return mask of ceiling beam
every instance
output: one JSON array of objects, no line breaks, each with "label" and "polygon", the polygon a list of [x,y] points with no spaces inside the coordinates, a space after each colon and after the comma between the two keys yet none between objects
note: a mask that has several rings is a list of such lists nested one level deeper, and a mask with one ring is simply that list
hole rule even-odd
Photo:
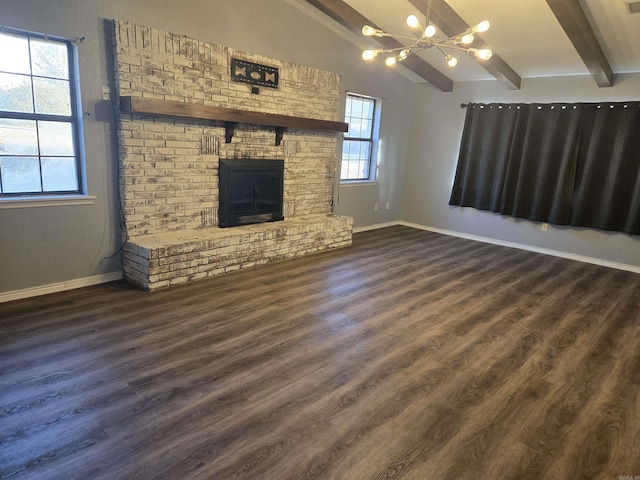
[{"label": "ceiling beam", "polygon": [[[470,26],[443,0],[431,0],[431,22],[447,36],[450,37],[465,31]],[[472,55],[470,56],[476,61],[505,87],[510,90],[519,90],[521,86],[521,77],[497,54],[494,51],[492,57],[488,60],[482,60]],[[428,0],[409,0],[411,4],[424,14],[426,14]],[[473,47],[480,48],[491,48],[476,34]]]},{"label": "ceiling beam", "polygon": [[[325,14],[345,27],[360,36],[363,25],[369,25],[375,28],[379,28],[373,23],[350,6],[341,0],[305,0],[309,3],[317,8]],[[453,91],[453,81],[434,67],[416,55],[411,55],[401,63],[402,65],[428,82],[443,92],[449,92]],[[378,42],[383,48],[388,49],[401,47],[405,46],[391,37],[375,38],[369,38]]]},{"label": "ceiling beam", "polygon": [[580,5],[579,0],[545,0],[585,64],[598,86],[603,87],[612,87],[614,82],[614,74],[593,30],[588,21],[584,11]]}]

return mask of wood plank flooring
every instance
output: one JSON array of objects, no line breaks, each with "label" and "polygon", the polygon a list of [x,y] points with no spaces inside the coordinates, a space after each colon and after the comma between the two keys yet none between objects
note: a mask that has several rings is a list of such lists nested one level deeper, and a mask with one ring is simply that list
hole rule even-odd
[{"label": "wood plank flooring", "polygon": [[640,275],[401,227],[355,234],[353,247],[243,271],[151,294],[119,282],[0,305],[0,479],[74,479],[612,479],[640,474]]}]

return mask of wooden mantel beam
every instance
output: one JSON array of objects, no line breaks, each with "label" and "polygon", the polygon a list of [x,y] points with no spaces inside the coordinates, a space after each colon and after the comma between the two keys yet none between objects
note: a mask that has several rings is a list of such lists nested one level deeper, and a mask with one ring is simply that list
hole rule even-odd
[{"label": "wooden mantel beam", "polygon": [[591,26],[578,0],[545,0],[585,64],[598,86],[603,87],[612,87],[614,82],[614,74]]},{"label": "wooden mantel beam", "polygon": [[[309,3],[317,8],[322,12],[354,33],[361,35],[361,30],[364,25],[369,25],[375,28],[379,28],[372,22],[350,6],[341,0],[305,0]],[[416,55],[412,55],[402,62],[402,65],[445,93],[453,91],[453,81],[434,67]],[[371,40],[377,41],[383,48],[388,49],[402,47],[403,45],[395,39],[388,37],[379,38],[371,37]]]},{"label": "wooden mantel beam", "polygon": [[133,113],[208,120],[225,122],[225,143],[230,143],[238,123],[275,127],[275,145],[279,146],[286,128],[293,128],[333,132],[348,132],[348,123],[309,118],[234,109],[173,101],[127,96],[121,96],[119,99],[120,111],[124,113]]},{"label": "wooden mantel beam", "polygon": [[[443,0],[431,0],[431,22],[447,36],[453,36],[465,31],[470,26]],[[510,90],[519,90],[521,86],[521,78],[495,51],[489,60],[482,60],[472,55],[471,57],[475,60],[493,76],[505,87]],[[421,12],[426,14],[427,6],[427,0],[409,0],[411,4]],[[490,48],[477,34],[473,46],[477,48]]]}]

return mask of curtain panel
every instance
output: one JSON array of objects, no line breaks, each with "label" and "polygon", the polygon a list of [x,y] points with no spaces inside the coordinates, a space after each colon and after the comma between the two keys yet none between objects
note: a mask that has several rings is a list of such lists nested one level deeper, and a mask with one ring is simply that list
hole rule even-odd
[{"label": "curtain panel", "polygon": [[594,228],[640,234],[640,101],[596,104],[569,104],[563,103],[541,104],[469,104],[467,112],[454,183],[449,204],[491,211],[510,216],[555,224]]}]

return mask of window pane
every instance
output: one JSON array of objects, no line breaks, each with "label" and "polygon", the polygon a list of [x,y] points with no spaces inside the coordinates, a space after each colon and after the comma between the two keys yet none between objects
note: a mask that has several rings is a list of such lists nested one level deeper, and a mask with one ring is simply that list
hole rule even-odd
[{"label": "window pane", "polygon": [[348,170],[349,166],[349,162],[347,161],[343,161],[341,167],[341,180],[345,180],[349,179],[349,174]]},{"label": "window pane", "polygon": [[348,136],[352,138],[362,138],[362,134],[359,122],[355,121],[354,121],[353,117],[348,119],[349,127]]},{"label": "window pane", "polygon": [[358,179],[358,162],[350,161],[343,161],[341,171],[341,180],[351,180]]},{"label": "window pane", "polygon": [[60,122],[38,121],[38,127],[40,146],[40,155],[67,156],[74,156],[73,132],[71,122]]},{"label": "window pane", "polygon": [[38,155],[38,148],[36,130],[36,122],[31,120],[4,119],[0,119],[0,155]]},{"label": "window pane", "polygon": [[345,113],[345,120],[349,125],[348,137],[355,138],[372,139],[373,133],[373,118],[375,106],[375,100],[369,98],[349,96]]},{"label": "window pane", "polygon": [[62,79],[68,79],[68,52],[67,47],[64,43],[47,41],[43,40],[31,39],[31,55],[32,71],[33,75],[52,77]]},{"label": "window pane", "polygon": [[[364,119],[355,119],[351,124],[350,122],[349,136],[359,138],[363,138],[367,139],[372,137],[372,126],[371,122]],[[350,129],[353,128],[353,131]]]},{"label": "window pane", "polygon": [[358,98],[354,98],[352,102],[351,115],[351,116],[356,118],[362,116],[362,99]]},{"label": "window pane", "polygon": [[363,148],[362,142],[353,142],[353,144],[351,150],[351,158],[361,160],[363,159]]},{"label": "window pane", "polygon": [[363,117],[367,118],[369,120],[373,119],[373,117],[375,102],[373,99],[367,99],[366,103],[363,110]]},{"label": "window pane", "polygon": [[29,57],[28,42],[27,38],[6,34],[0,33],[0,71],[14,73],[30,74]]},{"label": "window pane", "polygon": [[343,148],[341,172],[341,179],[356,180],[365,180],[369,178],[371,153],[371,141],[345,140],[343,143]]},{"label": "window pane", "polygon": [[37,157],[0,157],[0,175],[2,182],[2,193],[28,193],[41,192],[39,160]]},{"label": "window pane", "polygon": [[22,75],[12,74],[0,73],[0,110],[12,112],[33,113],[33,105],[31,93],[31,86],[30,77]]},{"label": "window pane", "polygon": [[343,143],[343,148],[342,159],[345,160],[350,160],[352,157],[351,151],[353,142],[349,140],[344,140]]},{"label": "window pane", "polygon": [[359,166],[359,178],[368,178],[369,165],[368,156],[369,150],[368,143],[363,142],[359,142],[360,151],[359,154],[360,159]]},{"label": "window pane", "polygon": [[369,162],[365,161],[360,162],[360,174],[359,172],[360,177],[358,178],[367,179],[369,178]]},{"label": "window pane", "polygon": [[39,78],[33,77],[35,104],[35,109],[36,113],[45,114],[51,114],[69,116],[71,112],[69,82],[65,80],[59,80]]},{"label": "window pane", "polygon": [[353,160],[369,160],[370,142],[364,141],[360,141],[351,140],[343,142],[347,144],[346,159]]},{"label": "window pane", "polygon": [[71,157],[62,158],[58,157],[42,157],[42,179],[44,191],[78,191],[78,186],[76,164],[75,158]]}]

